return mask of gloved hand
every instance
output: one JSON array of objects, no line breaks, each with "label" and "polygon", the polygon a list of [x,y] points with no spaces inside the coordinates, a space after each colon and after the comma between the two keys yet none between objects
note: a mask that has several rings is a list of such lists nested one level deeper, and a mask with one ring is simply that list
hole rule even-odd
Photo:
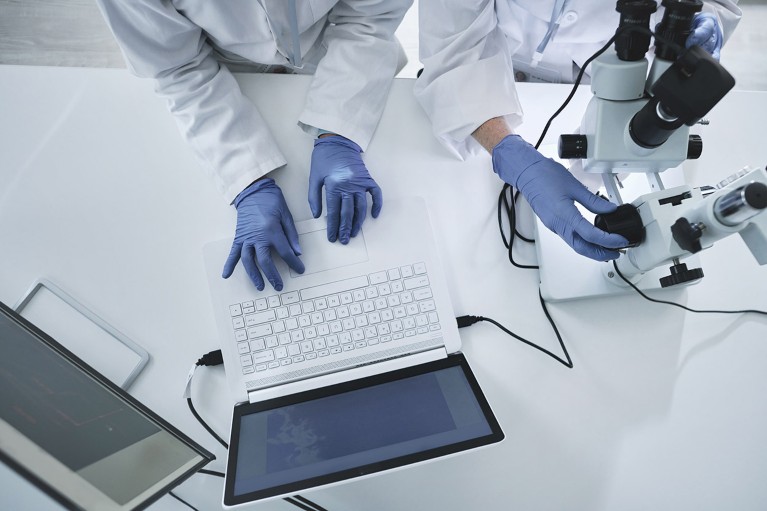
[{"label": "gloved hand", "polygon": [[382,191],[370,175],[362,160],[360,147],[355,143],[339,135],[333,135],[316,139],[312,156],[309,183],[308,200],[313,216],[318,219],[322,211],[322,187],[325,186],[327,209],[327,237],[330,242],[335,242],[338,238],[342,244],[347,244],[350,238],[357,235],[365,219],[367,212],[367,191],[371,194],[373,202],[371,214],[376,219],[382,208]]},{"label": "gloved hand", "polygon": [[532,146],[517,135],[508,135],[492,149],[493,168],[500,178],[520,191],[545,226],[556,233],[578,253],[592,259],[603,261],[615,259],[620,255],[615,249],[628,246],[628,241],[620,235],[607,233],[595,227],[583,217],[575,206],[574,201],[578,202],[594,213],[603,214],[613,212],[618,206],[593,194],[560,164],[542,155]]},{"label": "gloved hand", "polygon": [[704,13],[699,12],[694,15],[691,26],[692,30],[685,43],[685,47],[689,48],[694,45],[698,45],[712,55],[716,60],[720,60],[720,52],[723,42],[723,35],[715,15],[706,12]]},{"label": "gloved hand", "polygon": [[246,272],[260,292],[265,286],[261,271],[276,291],[282,291],[283,282],[272,260],[271,249],[273,248],[292,269],[299,273],[304,273],[304,265],[298,257],[301,253],[296,228],[291,214],[280,189],[271,178],[257,180],[241,192],[234,201],[237,212],[236,232],[232,247],[222,273],[223,279],[231,276],[238,261],[241,260]]}]

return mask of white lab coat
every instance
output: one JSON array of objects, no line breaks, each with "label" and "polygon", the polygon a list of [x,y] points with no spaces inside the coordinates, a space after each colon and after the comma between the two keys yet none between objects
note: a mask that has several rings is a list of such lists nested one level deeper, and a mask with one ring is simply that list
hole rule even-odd
[{"label": "white lab coat", "polygon": [[[263,119],[251,101],[243,96],[229,69],[219,62],[248,62],[285,67],[289,72],[314,73],[308,96],[294,101],[306,102],[298,124],[313,136],[319,128],[341,134],[366,149],[379,121],[393,77],[403,64],[403,51],[393,34],[413,0],[298,0],[296,21],[300,40],[300,55],[293,55],[289,0],[96,0],[122,51],[129,68],[135,75],[154,79],[156,92],[166,99],[183,135],[204,167],[210,172],[229,202],[254,180],[287,163]],[[300,59],[303,68],[295,67]]]},{"label": "white lab coat", "polygon": [[[434,134],[446,147],[462,158],[482,149],[470,135],[484,122],[495,117],[505,117],[512,129],[522,123],[523,111],[516,93],[513,64],[517,66],[517,79],[529,78],[528,74],[518,72],[531,62],[534,53],[549,27],[555,0],[421,0],[419,4],[419,50],[424,69],[415,86],[416,98],[431,119]],[[559,20],[560,26],[543,53],[543,58],[534,72],[540,74],[543,80],[570,83],[574,80],[581,65],[613,35],[618,26],[619,17],[614,0],[567,0]],[[741,13],[736,0],[704,0],[704,10],[717,14],[726,41],[740,19]],[[651,29],[662,19],[662,7],[650,22]]]}]

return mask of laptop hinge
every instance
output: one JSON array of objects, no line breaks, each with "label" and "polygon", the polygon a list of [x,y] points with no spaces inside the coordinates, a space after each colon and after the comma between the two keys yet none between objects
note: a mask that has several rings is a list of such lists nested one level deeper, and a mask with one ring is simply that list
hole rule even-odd
[{"label": "laptop hinge", "polygon": [[332,373],[312,377],[302,380],[279,385],[273,387],[251,391],[248,395],[249,402],[253,403],[332,385],[408,367],[446,358],[448,354],[444,346],[440,346],[433,349],[386,360],[372,364],[346,369]]}]

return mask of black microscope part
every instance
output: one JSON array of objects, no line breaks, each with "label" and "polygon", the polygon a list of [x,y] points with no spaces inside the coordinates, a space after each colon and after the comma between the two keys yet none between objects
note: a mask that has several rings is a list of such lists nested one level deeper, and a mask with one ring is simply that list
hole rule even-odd
[{"label": "black microscope part", "polygon": [[629,243],[626,247],[633,247],[637,246],[644,240],[645,234],[645,230],[637,208],[631,204],[624,204],[617,207],[613,213],[595,215],[594,225],[598,228],[606,232],[620,235],[627,239]]}]

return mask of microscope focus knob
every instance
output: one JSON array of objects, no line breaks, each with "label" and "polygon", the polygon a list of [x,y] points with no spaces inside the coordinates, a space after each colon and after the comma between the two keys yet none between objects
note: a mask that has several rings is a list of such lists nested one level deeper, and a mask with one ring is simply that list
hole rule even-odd
[{"label": "microscope focus knob", "polygon": [[558,152],[560,158],[567,159],[582,159],[587,157],[587,139],[586,135],[574,134],[569,134],[565,135],[559,135]]},{"label": "microscope focus knob", "polygon": [[637,246],[644,240],[645,234],[645,229],[643,225],[642,220],[637,208],[631,204],[623,204],[618,206],[614,212],[605,214],[597,214],[594,220],[594,225],[605,232],[618,234],[627,239],[629,243],[626,247],[633,247]]},{"label": "microscope focus knob", "polygon": [[687,159],[697,159],[701,156],[703,148],[703,143],[702,138],[698,135],[692,134],[694,135],[689,135],[688,142],[687,155]]},{"label": "microscope focus knob", "polygon": [[663,277],[659,279],[662,288],[664,288],[688,282],[702,278],[704,275],[701,268],[696,268],[688,269],[686,263],[680,263],[670,267],[670,275]]},{"label": "microscope focus knob", "polygon": [[681,216],[671,227],[672,237],[682,249],[694,254],[702,250],[700,239],[702,235],[702,224],[692,224],[685,218]]}]

